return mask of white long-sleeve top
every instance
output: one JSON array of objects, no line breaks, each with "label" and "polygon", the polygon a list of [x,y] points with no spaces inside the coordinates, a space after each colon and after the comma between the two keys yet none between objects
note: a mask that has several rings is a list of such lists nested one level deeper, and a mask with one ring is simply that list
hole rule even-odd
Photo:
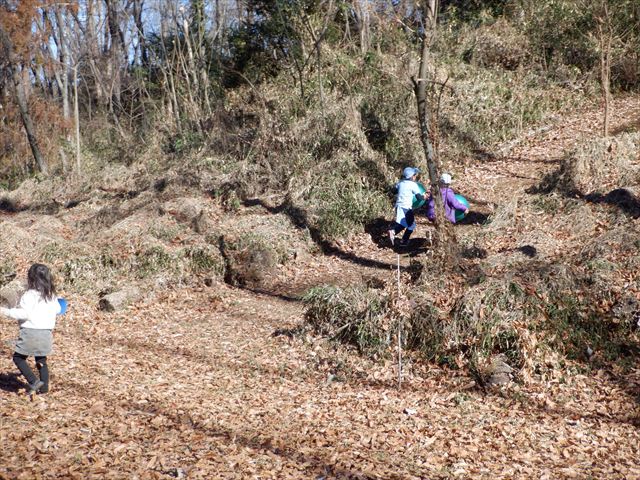
[{"label": "white long-sleeve top", "polygon": [[44,329],[48,329],[52,330],[55,326],[56,320],[56,315],[61,312],[61,307],[56,296],[51,300],[45,300],[37,290],[30,289],[25,292],[21,298],[19,304],[16,308],[6,309],[2,309],[2,313],[19,321],[21,328]]}]

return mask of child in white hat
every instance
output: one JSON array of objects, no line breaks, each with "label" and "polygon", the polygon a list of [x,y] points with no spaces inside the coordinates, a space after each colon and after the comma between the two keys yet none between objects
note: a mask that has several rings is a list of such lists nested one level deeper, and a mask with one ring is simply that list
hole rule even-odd
[{"label": "child in white hat", "polygon": [[[469,207],[458,200],[454,191],[451,187],[452,179],[451,175],[447,173],[443,173],[440,178],[440,190],[444,206],[446,218],[452,223],[456,224],[456,210],[463,211],[466,216],[469,211]],[[427,218],[432,221],[435,220],[435,201],[432,195],[429,198],[427,209]]]}]

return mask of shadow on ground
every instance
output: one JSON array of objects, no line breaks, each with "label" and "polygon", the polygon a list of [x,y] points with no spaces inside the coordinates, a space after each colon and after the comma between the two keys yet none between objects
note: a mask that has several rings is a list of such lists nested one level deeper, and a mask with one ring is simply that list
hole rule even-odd
[{"label": "shadow on ground", "polygon": [[462,225],[485,225],[489,218],[489,215],[480,212],[470,211],[468,215],[467,215],[461,220],[456,223]]},{"label": "shadow on ground", "polygon": [[24,388],[25,388],[26,384],[20,380],[19,374],[15,373],[0,373],[0,390],[11,392],[15,393]]},{"label": "shadow on ground", "polygon": [[375,268],[387,270],[394,267],[393,264],[359,256],[352,253],[345,252],[337,247],[329,241],[323,239],[318,230],[310,226],[306,212],[302,209],[292,205],[286,200],[279,206],[272,206],[259,199],[248,199],[242,204],[246,207],[260,206],[270,213],[274,214],[278,214],[282,213],[288,216],[294,225],[298,228],[303,229],[307,229],[312,239],[320,248],[323,254],[329,256],[333,256],[349,262],[371,268]]},{"label": "shadow on ground", "polygon": [[620,188],[611,191],[605,195],[596,193],[578,196],[590,203],[602,203],[616,207],[628,215],[635,219],[640,218],[640,200],[627,189]]}]

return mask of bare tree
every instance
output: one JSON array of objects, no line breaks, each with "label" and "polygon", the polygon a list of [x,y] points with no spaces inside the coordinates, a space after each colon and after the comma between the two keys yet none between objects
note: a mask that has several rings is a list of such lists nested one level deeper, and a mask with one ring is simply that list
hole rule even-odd
[{"label": "bare tree", "polygon": [[610,81],[611,71],[611,52],[614,35],[613,26],[608,4],[608,0],[599,0],[595,7],[595,16],[597,36],[599,46],[600,68],[600,77],[603,102],[603,136],[608,138],[609,132],[610,104],[611,104]]},{"label": "bare tree", "polygon": [[133,18],[136,29],[136,36],[138,40],[137,47],[140,51],[140,58],[141,64],[145,67],[147,67],[149,63],[148,54],[145,37],[144,24],[142,19],[142,15],[144,4],[144,0],[133,0]]},{"label": "bare tree", "polygon": [[361,54],[365,54],[369,50],[371,42],[371,23],[370,10],[372,7],[372,3],[365,0],[353,0],[353,13],[359,34]]},{"label": "bare tree", "polygon": [[437,120],[434,116],[434,109],[427,96],[427,86],[429,79],[431,67],[430,62],[430,50],[436,31],[436,25],[439,0],[425,0],[424,26],[422,36],[421,60],[417,79],[413,78],[414,90],[417,102],[418,117],[420,128],[420,135],[425,153],[431,187],[431,193],[434,199],[436,207],[436,225],[438,238],[442,245],[442,250],[448,258],[457,259],[457,241],[451,224],[446,220],[443,202],[439,185],[439,166],[433,144],[434,131],[432,127]]},{"label": "bare tree", "polygon": [[121,82],[122,68],[126,53],[126,47],[124,34],[120,26],[120,14],[121,6],[119,0],[104,0],[107,11],[107,27],[109,41],[106,44],[108,56],[108,74],[111,81],[110,86],[109,106],[112,113],[114,101],[119,105],[121,98]]},{"label": "bare tree", "polygon": [[21,118],[34,159],[40,171],[46,175],[48,172],[48,166],[41,153],[38,143],[34,125],[29,110],[24,86],[21,73],[21,68],[14,51],[12,41],[8,33],[0,22],[0,43],[3,53],[13,84],[16,102],[19,109]]},{"label": "bare tree", "polygon": [[53,7],[56,20],[57,28],[57,36],[54,34],[53,36],[59,51],[59,68],[61,72],[61,82],[60,89],[62,93],[63,113],[64,120],[70,119],[69,96],[69,82],[68,59],[68,54],[65,24],[61,10],[67,8],[58,4]]}]

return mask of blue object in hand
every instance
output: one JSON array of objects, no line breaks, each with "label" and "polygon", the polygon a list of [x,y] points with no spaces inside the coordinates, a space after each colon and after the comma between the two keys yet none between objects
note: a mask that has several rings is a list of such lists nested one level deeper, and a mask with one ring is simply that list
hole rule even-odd
[{"label": "blue object in hand", "polygon": [[[469,209],[469,203],[465,197],[459,194],[455,194],[456,199],[461,203],[466,206],[466,209]],[[465,216],[465,211],[456,209],[455,214],[455,216],[456,222],[462,220]]]},{"label": "blue object in hand", "polygon": [[59,315],[63,315],[66,312],[67,308],[67,302],[65,299],[61,298],[57,299],[61,309]]}]

